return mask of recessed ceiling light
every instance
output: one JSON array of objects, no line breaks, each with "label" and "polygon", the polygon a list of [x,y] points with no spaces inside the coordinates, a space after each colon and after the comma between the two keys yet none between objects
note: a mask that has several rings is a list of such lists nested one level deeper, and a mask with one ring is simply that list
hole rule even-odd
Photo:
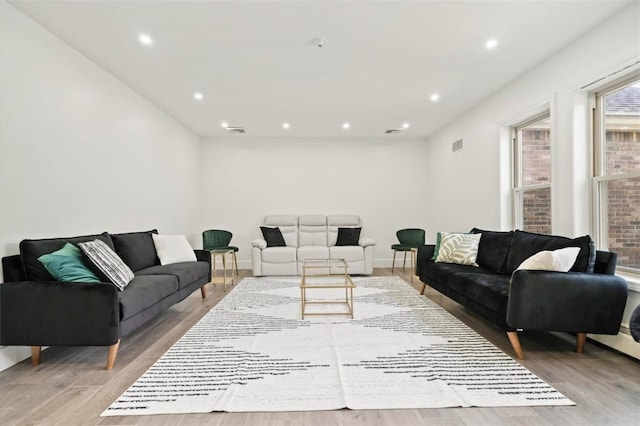
[{"label": "recessed ceiling light", "polygon": [[431,94],[430,99],[433,102],[435,102],[439,100],[440,99],[440,95],[436,93],[432,93],[434,94]]},{"label": "recessed ceiling light", "polygon": [[193,95],[193,97],[197,100],[201,100],[205,97],[204,96],[201,92],[195,92]]},{"label": "recessed ceiling light", "polygon": [[402,128],[405,129],[406,129],[410,127],[410,123],[406,122],[405,122],[402,124]]},{"label": "recessed ceiling light", "polygon": [[142,33],[140,33],[138,38],[140,43],[143,45],[148,46],[152,45],[153,44],[153,40],[150,35]]},{"label": "recessed ceiling light", "polygon": [[495,39],[488,39],[485,44],[485,48],[488,50],[494,49],[498,45],[498,41]]},{"label": "recessed ceiling light", "polygon": [[288,129],[290,128],[290,124],[288,122],[284,122],[282,125],[283,130],[284,129]]},{"label": "recessed ceiling light", "polygon": [[226,122],[222,122],[221,125],[221,127],[225,128],[225,129],[229,127],[228,123]]},{"label": "recessed ceiling light", "polygon": [[342,124],[342,128],[345,129],[345,130],[350,128],[351,126],[349,122],[346,122]]}]

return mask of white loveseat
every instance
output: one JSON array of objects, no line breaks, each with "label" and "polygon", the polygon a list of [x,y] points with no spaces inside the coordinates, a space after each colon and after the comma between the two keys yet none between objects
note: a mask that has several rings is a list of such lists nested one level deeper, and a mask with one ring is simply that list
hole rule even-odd
[{"label": "white loveseat", "polygon": [[353,274],[371,274],[373,270],[373,253],[376,242],[369,238],[360,237],[358,246],[336,246],[338,232],[338,228],[348,228],[361,227],[360,217],[356,215],[304,215],[300,216],[290,215],[272,215],[264,217],[263,227],[279,227],[287,247],[267,247],[267,242],[262,238],[258,238],[251,243],[253,276],[280,275],[302,275],[302,267],[304,259],[344,259],[348,265],[348,273]]}]

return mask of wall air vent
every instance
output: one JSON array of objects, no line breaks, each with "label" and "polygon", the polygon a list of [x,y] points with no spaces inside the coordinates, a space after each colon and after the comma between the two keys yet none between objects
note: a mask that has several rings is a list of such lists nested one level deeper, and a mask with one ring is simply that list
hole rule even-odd
[{"label": "wall air vent", "polygon": [[463,140],[461,139],[458,140],[452,143],[452,152],[454,152],[462,150],[463,146]]},{"label": "wall air vent", "polygon": [[246,133],[245,129],[242,127],[227,127],[227,130],[231,133],[242,134]]},{"label": "wall air vent", "polygon": [[395,128],[397,129],[389,129],[385,131],[385,134],[394,134],[399,133],[404,129],[400,128]]}]

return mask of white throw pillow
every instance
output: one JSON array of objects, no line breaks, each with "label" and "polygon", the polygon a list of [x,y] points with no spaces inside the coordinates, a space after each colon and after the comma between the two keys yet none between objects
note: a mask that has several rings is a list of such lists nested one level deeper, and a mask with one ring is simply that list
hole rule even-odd
[{"label": "white throw pillow", "polygon": [[193,248],[192,248],[184,235],[168,235],[152,234],[152,236],[158,257],[160,261],[161,265],[165,265],[170,264],[189,261],[197,261]]},{"label": "white throw pillow", "polygon": [[451,263],[457,263],[455,264],[478,266],[476,262],[480,238],[482,234],[466,234],[441,232],[441,239],[437,257],[434,262]]},{"label": "white throw pillow", "polygon": [[521,263],[517,270],[525,269],[526,270],[542,270],[551,271],[568,272],[575,262],[580,249],[579,247],[566,247],[568,248],[559,249],[552,251],[547,250],[538,252]]}]

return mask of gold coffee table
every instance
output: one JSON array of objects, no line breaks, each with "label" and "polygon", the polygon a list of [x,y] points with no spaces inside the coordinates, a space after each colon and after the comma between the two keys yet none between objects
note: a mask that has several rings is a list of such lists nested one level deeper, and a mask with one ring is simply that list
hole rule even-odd
[{"label": "gold coffee table", "polygon": [[[356,286],[347,272],[348,264],[342,259],[308,259],[303,261],[303,273],[300,287],[301,291],[301,297],[302,319],[311,315],[348,315],[353,319],[353,290]],[[316,289],[344,289],[345,293],[344,300],[335,300],[309,301],[307,295],[307,290],[313,290]],[[348,308],[346,312],[307,312],[306,309],[309,304],[331,304],[344,305]]]},{"label": "gold coffee table", "polygon": [[[214,286],[217,284],[223,284],[223,288],[226,293],[226,285],[229,280],[233,286],[234,283],[232,274],[229,278],[227,272],[227,256],[233,256],[233,249],[220,249],[218,250],[212,250],[210,251],[212,259],[212,278],[211,282]],[[222,276],[217,276],[218,269],[216,263],[216,257],[221,257],[222,263]]]}]

